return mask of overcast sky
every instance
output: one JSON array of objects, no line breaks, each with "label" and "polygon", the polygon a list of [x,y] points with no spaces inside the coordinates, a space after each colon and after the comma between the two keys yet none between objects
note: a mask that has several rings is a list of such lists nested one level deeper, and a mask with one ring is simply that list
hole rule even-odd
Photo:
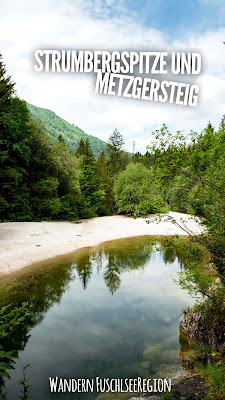
[{"label": "overcast sky", "polygon": [[[0,3],[1,17],[0,49],[8,72],[16,83],[17,94],[21,98],[37,106],[50,109],[69,122],[78,126],[87,133],[106,140],[115,127],[124,135],[126,149],[132,152],[132,141],[136,140],[136,149],[143,152],[152,139],[151,132],[166,123],[170,131],[182,130],[186,131],[193,130],[201,132],[210,120],[217,128],[225,111],[225,28],[225,0],[169,0],[41,0],[37,1],[27,0],[9,0]],[[201,53],[203,63],[201,75],[190,80],[199,86],[200,94],[197,108],[165,103],[161,103],[103,95],[94,93],[95,79],[94,74],[76,74],[68,73],[56,74],[38,73],[34,71],[34,52],[37,49],[109,50],[164,51],[196,51]]]}]

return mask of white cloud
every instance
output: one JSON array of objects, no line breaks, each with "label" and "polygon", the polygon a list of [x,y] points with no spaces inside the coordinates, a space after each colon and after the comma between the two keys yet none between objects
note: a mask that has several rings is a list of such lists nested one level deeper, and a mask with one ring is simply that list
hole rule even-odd
[{"label": "white cloud", "polygon": [[[125,137],[127,151],[132,151],[132,141],[136,139],[136,150],[144,151],[151,138],[151,132],[160,126],[165,122],[171,130],[202,130],[210,119],[213,124],[218,125],[221,117],[225,110],[225,100],[224,96],[225,82],[225,47],[222,43],[225,39],[225,29],[221,28],[216,31],[197,34],[187,31],[183,40],[178,38],[172,43],[168,43],[166,35],[162,32],[142,26],[124,6],[122,1],[109,0],[105,1],[97,0],[69,0],[65,1],[53,0],[45,1],[41,0],[37,3],[26,0],[16,1],[10,0],[1,5],[1,49],[8,72],[17,83],[16,87],[19,96],[36,105],[50,109],[68,121],[77,125],[87,132],[106,140],[116,126]],[[39,48],[54,48],[104,50],[156,50],[161,49],[167,51],[175,50],[190,51],[194,49],[201,52],[203,60],[203,71],[196,81],[200,88],[200,94],[198,107],[186,107],[169,104],[156,103],[96,94],[94,92],[94,77],[87,74],[38,74],[33,71],[34,61],[33,57],[34,51]]]}]

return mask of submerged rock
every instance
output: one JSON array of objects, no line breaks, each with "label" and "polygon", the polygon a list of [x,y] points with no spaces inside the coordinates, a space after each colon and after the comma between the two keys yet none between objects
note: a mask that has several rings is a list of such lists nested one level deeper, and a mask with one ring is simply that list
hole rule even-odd
[{"label": "submerged rock", "polygon": [[138,372],[139,376],[146,376],[150,375],[152,379],[153,378],[158,378],[158,379],[163,377],[169,379],[173,378],[177,373],[179,376],[183,375],[183,368],[180,363],[179,356],[179,350],[177,340],[177,336],[175,336],[161,342],[148,345],[145,349],[143,353],[143,361],[139,365],[139,370]]},{"label": "submerged rock", "polygon": [[144,397],[133,397],[128,400],[149,400],[147,399],[154,400],[160,400],[160,396],[154,395],[153,395],[149,397],[149,394],[147,398],[146,396]]},{"label": "submerged rock", "polygon": [[[168,400],[200,400],[204,399],[207,393],[207,387],[205,379],[200,376],[201,375],[193,374],[175,382],[172,386],[172,390],[170,394],[165,398]],[[158,400],[162,396],[158,395],[143,394],[143,396],[133,397],[128,400]]]},{"label": "submerged rock", "polygon": [[201,400],[205,398],[207,393],[207,388],[205,379],[203,378],[199,375],[191,375],[181,380],[173,385],[172,386],[172,390],[171,395],[167,396],[167,400]]}]

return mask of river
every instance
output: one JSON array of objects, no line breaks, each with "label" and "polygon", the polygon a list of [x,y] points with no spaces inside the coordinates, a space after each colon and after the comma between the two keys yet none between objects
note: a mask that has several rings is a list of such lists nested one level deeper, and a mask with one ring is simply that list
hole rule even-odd
[{"label": "river", "polygon": [[[30,364],[25,373],[31,385],[30,394],[34,400],[67,399],[88,400],[97,399],[97,393],[50,393],[49,384],[49,377],[94,379],[98,376],[102,378],[134,378],[138,376],[145,378],[170,378],[183,370],[179,360],[180,345],[178,332],[180,313],[185,307],[193,305],[193,300],[172,280],[177,278],[177,273],[183,266],[184,254],[175,249],[160,250],[151,245],[148,237],[139,237],[108,242],[95,248],[86,248],[66,257],[53,260],[25,269],[14,275],[1,280],[1,290],[0,299],[1,305],[11,303],[18,305],[25,301],[29,303],[31,315],[25,324],[11,338],[11,348],[19,349],[19,359],[14,363],[15,369],[10,371],[10,380],[6,379],[4,389],[7,393],[8,400],[16,399],[21,388],[17,383],[22,376],[23,365]],[[114,398],[119,399],[119,394]]]}]

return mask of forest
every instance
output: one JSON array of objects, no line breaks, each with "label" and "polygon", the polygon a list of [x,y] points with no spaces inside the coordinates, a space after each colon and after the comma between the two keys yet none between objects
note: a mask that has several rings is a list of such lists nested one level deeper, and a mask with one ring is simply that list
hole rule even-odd
[{"label": "forest", "polygon": [[81,138],[84,140],[88,139],[95,157],[96,158],[98,157],[102,150],[105,150],[106,142],[98,138],[91,135],[87,135],[83,130],[73,124],[71,124],[61,118],[52,111],[32,105],[32,104],[27,103],[28,110],[30,111],[31,117],[42,121],[45,127],[46,133],[48,133],[50,137],[53,141],[57,140],[59,135],[62,134],[66,144],[72,151],[74,153],[77,149]]},{"label": "forest", "polygon": [[225,275],[225,209],[224,205],[225,191],[225,117],[223,116],[217,131],[209,122],[206,128],[200,133],[192,131],[188,134],[180,132],[170,133],[166,125],[152,133],[154,140],[148,147],[145,156],[138,153],[131,155],[123,150],[124,141],[121,133],[116,129],[112,132],[105,147],[96,159],[88,137],[81,137],[76,150],[68,147],[63,133],[59,133],[55,141],[51,139],[44,124],[39,120],[31,117],[26,102],[16,96],[14,83],[7,73],[2,57],[0,61],[0,150],[1,164],[0,177],[1,181],[0,192],[0,221],[17,221],[75,219],[122,213],[136,216],[173,210],[200,216],[207,227],[207,235],[202,235],[201,239],[207,247],[220,274]]},{"label": "forest", "polygon": [[[81,137],[75,149],[69,148],[67,134],[61,133],[53,141],[42,121],[31,117],[29,110],[35,112],[35,108],[16,96],[15,85],[7,74],[4,63],[1,57],[0,70],[0,124],[1,158],[0,221],[21,221],[61,219],[76,219],[116,213],[124,213],[136,216],[170,210],[185,212],[202,217],[207,225],[210,232],[216,232],[217,238],[216,243],[210,241],[210,245],[216,252],[216,256],[224,266],[224,261],[219,249],[224,247],[224,232],[225,152],[225,121],[224,116],[217,130],[212,127],[211,123],[200,133],[192,132],[185,134],[181,132],[171,134],[165,125],[153,133],[155,140],[149,145],[145,156],[138,153],[131,155],[123,150],[124,141],[121,133],[116,129],[112,132],[105,147],[96,158],[89,137]],[[58,132],[62,133],[61,125]]]},{"label": "forest", "polygon": [[[201,133],[192,131],[188,134],[180,132],[170,133],[166,125],[153,133],[154,141],[149,144],[145,155],[138,153],[131,155],[123,150],[124,141],[121,133],[116,128],[110,135],[106,146],[96,157],[89,139],[81,137],[76,150],[72,149],[63,133],[59,133],[55,141],[51,139],[44,124],[39,120],[32,117],[25,101],[17,97],[12,79],[8,76],[2,57],[0,61],[0,156],[1,160],[0,179],[0,220],[4,222],[9,221],[60,220],[64,219],[75,220],[119,213],[131,215],[135,217],[172,210],[199,216],[207,230],[196,238],[193,231],[190,235],[204,248],[208,255],[208,261],[219,280],[219,284],[212,291],[212,282],[206,274],[194,268],[186,273],[185,279],[180,282],[183,286],[200,291],[208,302],[208,310],[215,311],[215,315],[224,315],[225,283],[225,117],[224,115],[217,130],[209,123]],[[223,373],[225,368],[222,360]]]}]

